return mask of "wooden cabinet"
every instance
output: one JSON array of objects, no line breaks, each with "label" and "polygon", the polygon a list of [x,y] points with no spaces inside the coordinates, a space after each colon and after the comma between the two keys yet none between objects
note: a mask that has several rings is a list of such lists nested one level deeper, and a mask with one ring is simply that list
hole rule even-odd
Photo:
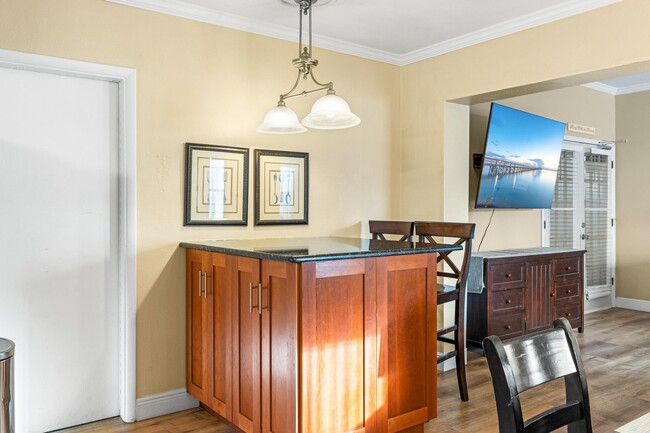
[{"label": "wooden cabinet", "polygon": [[489,335],[496,335],[505,339],[552,327],[553,319],[565,316],[580,333],[584,325],[583,312],[583,251],[566,251],[555,253],[516,254],[500,256],[495,252],[495,257],[483,256],[483,266],[484,288],[481,294],[468,292],[467,301],[467,335],[468,345],[481,347],[483,338]]},{"label": "wooden cabinet", "polygon": [[[246,433],[333,433],[356,432],[371,433],[422,432],[424,423],[436,416],[436,254],[426,254],[309,262],[299,264],[187,250],[188,330],[188,390],[204,404]],[[224,296],[221,310],[229,309],[230,326],[220,320],[222,328],[215,328],[216,306],[206,301],[214,290],[209,281],[214,269],[206,271],[206,262],[213,263],[212,255],[223,256],[223,269]],[[220,389],[230,389],[230,398],[219,397],[226,409],[217,412],[211,383],[225,383]],[[211,370],[218,366],[215,350],[218,344],[230,367]],[[204,278],[208,283],[207,299],[198,292]],[[224,332],[232,335],[228,338],[215,339]],[[204,346],[210,355],[204,356]]]},{"label": "wooden cabinet", "polygon": [[232,315],[233,346],[232,351],[232,418],[225,417],[245,433],[283,433],[294,432],[297,419],[297,311],[297,265],[284,262],[269,261],[228,255],[226,262],[231,279],[230,286],[233,292]]},{"label": "wooden cabinet", "polygon": [[215,412],[227,418],[231,415],[231,312],[230,303],[231,295],[227,279],[225,255],[195,250],[187,250],[187,337],[187,391],[201,401]]}]

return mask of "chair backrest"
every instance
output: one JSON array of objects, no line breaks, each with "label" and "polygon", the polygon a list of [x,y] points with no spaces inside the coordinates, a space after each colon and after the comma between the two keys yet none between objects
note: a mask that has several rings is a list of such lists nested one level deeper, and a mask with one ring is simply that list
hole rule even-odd
[{"label": "chair backrest", "polygon": [[[483,339],[483,346],[491,374],[494,389],[499,422],[500,433],[549,432],[568,424],[568,433],[591,433],[592,431],[587,383],[578,345],[568,320],[562,318],[554,320],[554,328],[547,330],[514,338],[503,342],[496,335]],[[521,403],[519,396],[522,392],[558,378],[564,378],[566,393],[566,403],[555,407],[527,421],[523,420]]]},{"label": "chair backrest", "polygon": [[419,242],[427,242],[438,245],[449,241],[441,240],[439,243],[435,238],[454,238],[453,245],[459,245],[463,247],[463,254],[462,261],[459,265],[450,258],[450,253],[439,252],[437,259],[438,263],[444,261],[448,266],[450,271],[439,269],[438,276],[453,278],[457,280],[456,284],[457,288],[464,288],[467,281],[472,248],[472,241],[474,236],[475,224],[471,223],[435,222],[415,221],[415,230]]},{"label": "chair backrest", "polygon": [[396,221],[387,221],[369,220],[369,230],[372,236],[372,239],[379,240],[391,240],[386,238],[386,235],[393,235],[400,236],[399,241],[412,241],[413,236],[414,224],[413,222]]}]

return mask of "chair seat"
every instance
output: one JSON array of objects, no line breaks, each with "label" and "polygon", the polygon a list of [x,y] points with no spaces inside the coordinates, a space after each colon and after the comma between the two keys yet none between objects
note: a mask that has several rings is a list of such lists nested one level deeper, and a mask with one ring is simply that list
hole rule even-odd
[{"label": "chair seat", "polygon": [[458,298],[458,291],[455,285],[451,285],[437,284],[437,304],[439,305],[450,302],[456,301]]}]

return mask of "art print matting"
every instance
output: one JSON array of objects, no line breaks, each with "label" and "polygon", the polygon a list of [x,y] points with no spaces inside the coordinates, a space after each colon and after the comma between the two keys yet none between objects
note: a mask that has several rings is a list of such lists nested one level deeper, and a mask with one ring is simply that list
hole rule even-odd
[{"label": "art print matting", "polygon": [[255,153],[255,225],[304,224],[308,224],[308,153],[265,150],[257,149]]},{"label": "art print matting", "polygon": [[244,148],[187,143],[186,148],[185,207],[184,225],[248,225],[248,172],[249,150]]}]

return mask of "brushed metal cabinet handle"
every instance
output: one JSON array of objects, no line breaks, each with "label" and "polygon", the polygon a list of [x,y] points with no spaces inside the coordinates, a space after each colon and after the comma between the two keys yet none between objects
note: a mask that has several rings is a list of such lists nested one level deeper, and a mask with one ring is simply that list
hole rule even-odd
[{"label": "brushed metal cabinet handle", "polygon": [[253,290],[252,285],[252,281],[249,286],[249,313],[252,313],[252,292]]},{"label": "brushed metal cabinet handle", "polygon": [[199,270],[198,277],[198,296],[201,297],[202,288],[201,285],[201,276],[202,272],[200,271]]},{"label": "brushed metal cabinet handle", "polygon": [[263,284],[259,283],[258,288],[258,312],[260,316],[262,313],[262,285]]},{"label": "brushed metal cabinet handle", "polygon": [[207,272],[204,272],[203,275],[203,288],[204,296],[207,300]]}]

